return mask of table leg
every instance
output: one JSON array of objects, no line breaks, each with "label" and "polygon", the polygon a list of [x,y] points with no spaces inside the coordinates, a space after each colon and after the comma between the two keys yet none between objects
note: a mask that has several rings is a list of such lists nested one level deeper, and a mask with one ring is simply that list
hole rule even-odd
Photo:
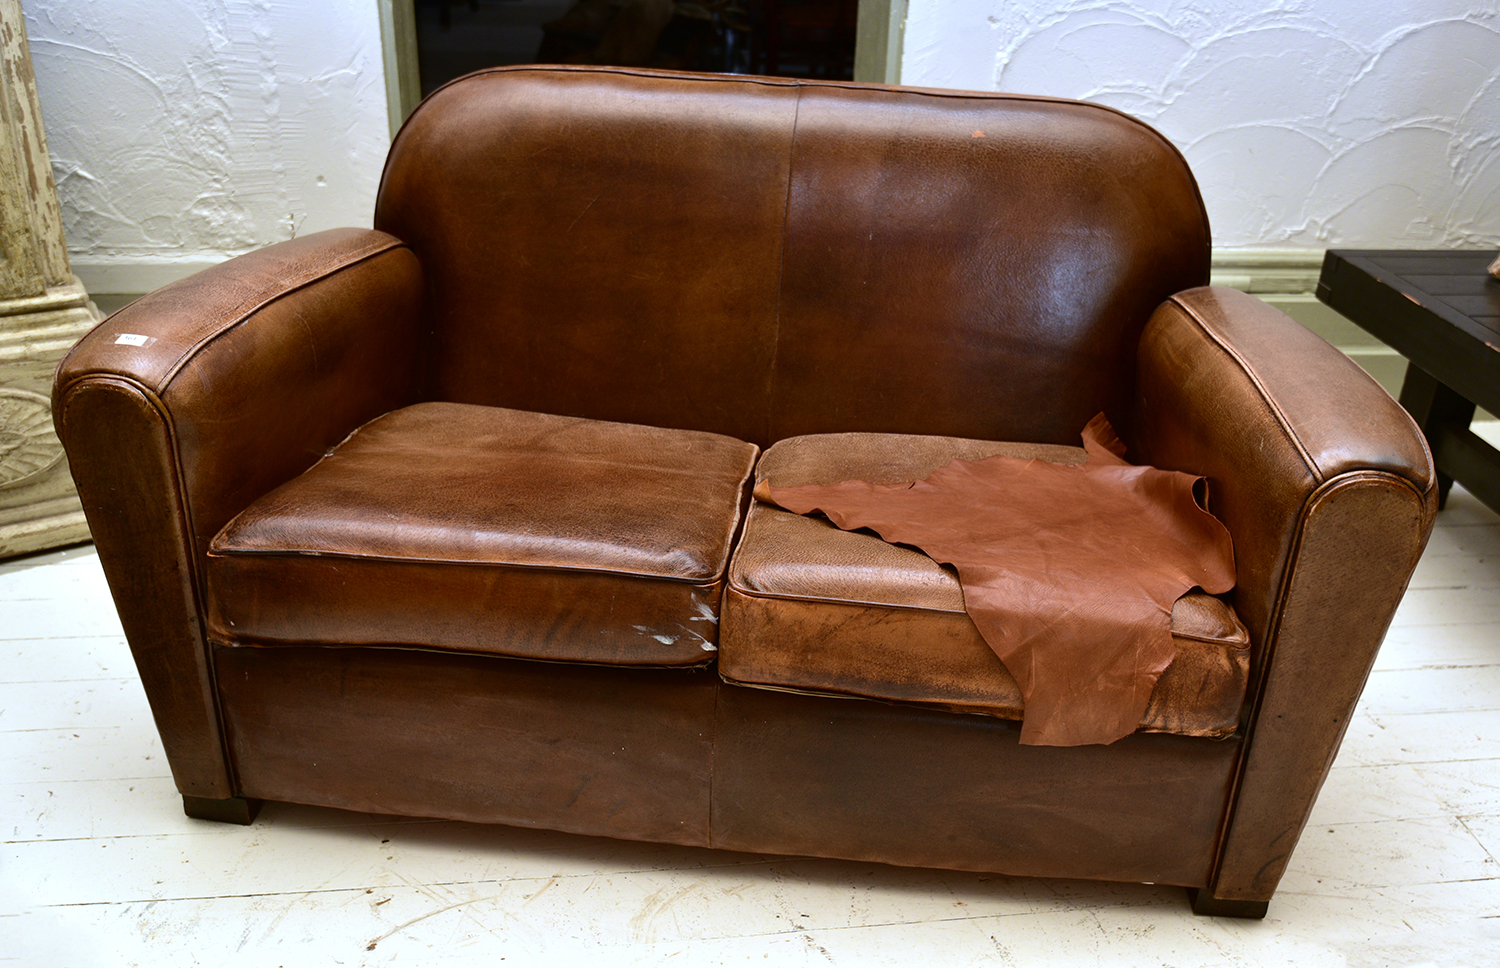
[{"label": "table leg", "polygon": [[[1466,399],[1416,365],[1409,362],[1401,391],[1400,402],[1417,422],[1434,453],[1435,459],[1445,428],[1467,428],[1472,421],[1476,408],[1474,403]],[[1439,507],[1444,507],[1454,479],[1439,467],[1438,471]]]}]

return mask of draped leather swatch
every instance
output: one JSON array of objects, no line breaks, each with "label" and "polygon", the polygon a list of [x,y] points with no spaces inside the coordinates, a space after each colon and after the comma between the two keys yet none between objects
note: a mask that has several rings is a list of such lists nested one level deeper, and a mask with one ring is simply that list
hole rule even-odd
[{"label": "draped leather swatch", "polygon": [[870,528],[887,541],[911,545],[957,569],[968,615],[1018,683],[1024,700],[1021,744],[1062,746],[1112,742],[1136,730],[1157,680],[1176,654],[1170,628],[1172,604],[1195,586],[1217,595],[1234,586],[1234,563],[1229,533],[1201,504],[1207,482],[1193,475],[1128,464],[1123,445],[1102,413],[1082,431],[1087,462],[1068,465],[1000,456],[976,461],[955,460],[922,480],[903,484],[874,484],[860,480],[782,488],[762,481],[755,495],[798,514],[820,511],[841,529]]}]

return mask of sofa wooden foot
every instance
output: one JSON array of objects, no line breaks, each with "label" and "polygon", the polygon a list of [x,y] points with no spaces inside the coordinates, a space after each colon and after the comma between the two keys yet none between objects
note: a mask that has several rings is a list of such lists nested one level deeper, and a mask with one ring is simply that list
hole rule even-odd
[{"label": "sofa wooden foot", "polygon": [[184,813],[192,818],[244,825],[252,823],[261,805],[260,800],[235,797],[223,799],[203,798],[183,795]]},{"label": "sofa wooden foot", "polygon": [[1199,916],[1230,917],[1248,919],[1263,919],[1267,913],[1269,901],[1258,901],[1214,898],[1206,889],[1188,888],[1188,895],[1193,912]]}]

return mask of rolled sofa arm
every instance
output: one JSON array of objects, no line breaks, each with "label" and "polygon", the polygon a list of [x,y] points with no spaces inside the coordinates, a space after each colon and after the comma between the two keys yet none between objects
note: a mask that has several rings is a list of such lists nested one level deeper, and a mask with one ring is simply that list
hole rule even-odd
[{"label": "rolled sofa arm", "polygon": [[202,620],[201,569],[207,543],[246,504],[306,469],[355,428],[379,414],[414,401],[419,385],[419,324],[423,294],[422,271],[410,250],[388,234],[347,228],[320,233],[248,254],[147,295],[99,324],[61,363],[54,382],[53,416],[178,788],[186,797],[223,801],[235,796],[222,738]]},{"label": "rolled sofa arm", "polygon": [[1380,645],[1430,533],[1436,508],[1436,478],[1429,453],[1415,424],[1393,399],[1348,358],[1277,310],[1248,295],[1223,288],[1184,291],[1157,309],[1140,340],[1134,435],[1144,461],[1209,477],[1212,507],[1233,535],[1238,576],[1234,605],[1252,635],[1253,667],[1242,725],[1245,753],[1213,883],[1207,888],[1206,904],[1266,901],[1274,892],[1333,760]]}]

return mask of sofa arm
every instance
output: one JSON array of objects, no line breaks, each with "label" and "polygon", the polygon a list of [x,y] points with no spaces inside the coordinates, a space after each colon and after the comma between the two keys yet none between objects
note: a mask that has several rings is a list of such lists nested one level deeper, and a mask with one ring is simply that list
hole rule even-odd
[{"label": "sofa arm", "polygon": [[207,544],[224,523],[252,500],[300,473],[364,421],[414,400],[418,385],[418,330],[423,294],[422,272],[410,250],[387,234],[353,229],[331,231],[268,247],[149,294],[99,324],[61,363],[54,384],[53,415],[178,788],[187,797],[221,800],[234,796],[214,696],[212,668],[202,630],[201,565]]},{"label": "sofa arm", "polygon": [[1266,303],[1235,290],[1204,288],[1181,293],[1157,309],[1140,343],[1134,434],[1143,461],[1209,477],[1212,507],[1233,535],[1238,575],[1235,606],[1251,633],[1254,651],[1250,690],[1242,724],[1245,749],[1217,870],[1204,903],[1266,901],[1275,889],[1329,769],[1384,635],[1427,540],[1436,509],[1436,476],[1424,442],[1412,419],[1373,380],[1342,354]]}]

